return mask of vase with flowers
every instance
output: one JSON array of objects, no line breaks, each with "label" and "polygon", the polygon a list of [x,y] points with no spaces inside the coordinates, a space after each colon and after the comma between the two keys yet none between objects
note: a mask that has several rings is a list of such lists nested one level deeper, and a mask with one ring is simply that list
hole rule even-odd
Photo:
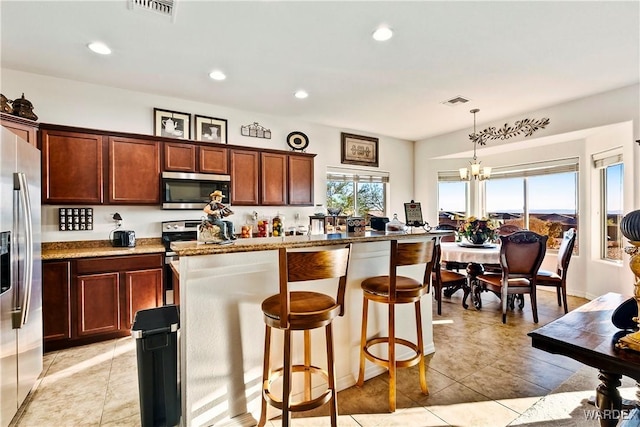
[{"label": "vase with flowers", "polygon": [[496,226],[494,222],[487,218],[478,219],[474,215],[465,220],[459,230],[459,234],[467,239],[471,244],[480,245],[495,239],[496,235]]}]

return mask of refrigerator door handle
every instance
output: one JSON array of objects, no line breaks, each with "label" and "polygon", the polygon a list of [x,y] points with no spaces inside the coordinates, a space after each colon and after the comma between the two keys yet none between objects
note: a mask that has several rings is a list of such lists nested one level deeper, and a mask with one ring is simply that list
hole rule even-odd
[{"label": "refrigerator door handle", "polygon": [[26,248],[24,268],[24,288],[22,304],[17,308],[18,312],[14,312],[17,318],[14,317],[14,328],[18,329],[25,325],[28,320],[29,307],[31,299],[33,280],[33,232],[32,215],[30,199],[26,174],[22,172],[18,172],[14,174],[14,189],[19,191],[19,202],[24,213],[25,225],[25,240]]}]

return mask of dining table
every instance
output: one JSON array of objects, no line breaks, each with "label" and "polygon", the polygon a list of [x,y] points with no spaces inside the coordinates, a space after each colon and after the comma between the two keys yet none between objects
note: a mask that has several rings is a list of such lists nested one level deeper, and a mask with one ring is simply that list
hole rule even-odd
[{"label": "dining table", "polygon": [[[443,263],[454,263],[466,265],[467,279],[466,284],[462,286],[464,294],[462,302],[462,306],[466,309],[468,308],[467,299],[470,294],[473,305],[476,309],[480,309],[482,306],[480,295],[482,288],[477,280],[477,276],[484,273],[484,264],[500,265],[500,245],[496,243],[487,243],[478,245],[464,242],[441,242],[441,259]],[[445,291],[445,295],[449,297],[459,289],[456,288]]]}]

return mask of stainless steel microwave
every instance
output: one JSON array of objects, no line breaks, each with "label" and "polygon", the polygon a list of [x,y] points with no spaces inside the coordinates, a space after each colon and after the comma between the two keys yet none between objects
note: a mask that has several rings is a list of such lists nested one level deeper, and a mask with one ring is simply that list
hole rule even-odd
[{"label": "stainless steel microwave", "polygon": [[171,172],[162,172],[162,205],[163,209],[203,209],[210,200],[209,194],[219,189],[224,195],[222,203],[229,205],[230,201],[230,187],[231,180],[229,175]]}]

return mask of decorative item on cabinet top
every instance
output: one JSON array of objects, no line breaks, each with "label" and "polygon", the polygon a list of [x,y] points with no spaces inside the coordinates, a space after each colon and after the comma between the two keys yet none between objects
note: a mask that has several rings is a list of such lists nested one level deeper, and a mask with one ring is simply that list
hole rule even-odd
[{"label": "decorative item on cabinet top", "polygon": [[255,137],[260,138],[271,139],[271,130],[262,126],[257,122],[251,123],[253,124],[245,125],[241,126],[241,135],[244,136]]},{"label": "decorative item on cabinet top", "polygon": [[225,119],[195,115],[195,139],[199,141],[220,143],[227,144],[227,120]]},{"label": "decorative item on cabinet top", "polygon": [[38,121],[38,117],[33,111],[33,104],[29,100],[25,99],[24,93],[23,92],[21,98],[16,99],[11,102],[3,96],[2,103],[2,112],[9,112],[4,109],[9,105],[5,105],[10,102],[12,103],[11,110],[12,108],[11,114],[31,120]]},{"label": "decorative item on cabinet top", "polygon": [[307,148],[309,144],[309,140],[306,134],[299,131],[294,131],[289,133],[286,140],[289,147],[294,151],[300,151],[304,152],[306,148]]},{"label": "decorative item on cabinet top", "polygon": [[191,116],[189,113],[185,113],[154,108],[154,135],[157,136],[167,137],[183,139],[190,139],[190,128],[191,124],[190,120]]},{"label": "decorative item on cabinet top", "polygon": [[12,114],[13,110],[11,105],[12,101],[8,99],[2,94],[0,94],[0,111],[4,113]]},{"label": "decorative item on cabinet top", "polygon": [[59,208],[59,231],[89,231],[93,230],[93,208],[79,208]]}]

